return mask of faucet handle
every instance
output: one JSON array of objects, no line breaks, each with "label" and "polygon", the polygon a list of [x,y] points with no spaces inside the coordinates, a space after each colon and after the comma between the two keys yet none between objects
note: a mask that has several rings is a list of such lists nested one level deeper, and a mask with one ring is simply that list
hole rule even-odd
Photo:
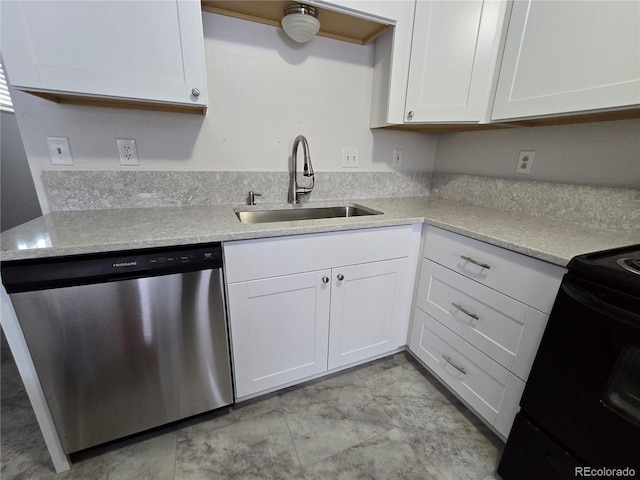
[{"label": "faucet handle", "polygon": [[255,205],[255,197],[258,196],[262,196],[262,194],[253,192],[254,191],[249,191],[248,193],[247,204],[250,205]]}]

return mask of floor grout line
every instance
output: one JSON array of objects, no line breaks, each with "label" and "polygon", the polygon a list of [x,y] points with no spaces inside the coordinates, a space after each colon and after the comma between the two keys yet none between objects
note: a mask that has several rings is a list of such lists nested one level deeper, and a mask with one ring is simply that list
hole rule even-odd
[{"label": "floor grout line", "polygon": [[328,456],[315,461],[303,467],[303,470],[307,468],[335,457],[363,444],[381,436],[385,435],[394,430],[398,428],[394,426],[393,428],[372,436],[358,443],[346,448],[332,454]]},{"label": "floor grout line", "polygon": [[284,419],[287,426],[287,430],[288,430],[291,441],[292,444],[296,453],[296,458],[297,456],[299,467],[300,465],[300,470],[303,471],[305,467],[302,464],[298,450],[292,434],[286,414],[286,413],[282,407],[281,409],[281,413]]},{"label": "floor grout line", "polygon": [[176,430],[175,435],[175,450],[174,454],[173,471],[173,479],[176,480],[177,474],[178,454],[178,443],[179,445],[178,437],[178,433]]},{"label": "floor grout line", "polygon": [[[402,445],[402,452],[407,456],[399,457],[411,462],[406,465],[411,465],[418,471],[426,471],[426,478],[435,478],[434,475],[440,478],[440,475],[446,476],[453,473],[454,470],[449,471],[447,465],[443,466],[442,457],[437,457],[449,448],[448,440],[443,440],[443,443],[436,440],[432,440],[427,437],[424,438],[420,435],[428,435],[429,429],[423,432],[423,428],[415,428],[404,426],[406,420],[412,418],[405,415],[418,415],[422,414],[413,407],[409,411],[410,405],[404,406],[399,395],[397,404],[391,404],[385,401],[386,396],[377,394],[378,388],[386,389],[390,388],[395,389],[402,388],[405,384],[409,389],[413,380],[412,376],[406,377],[400,369],[404,368],[406,364],[414,365],[408,356],[400,352],[384,359],[377,360],[352,370],[345,370],[342,375],[356,374],[355,376],[339,381],[334,385],[329,385],[325,388],[329,390],[334,389],[336,393],[331,392],[327,398],[338,403],[331,403],[328,408],[335,408],[342,415],[335,418],[340,422],[340,418],[352,419],[352,421],[369,423],[378,427],[381,431],[363,439],[362,434],[371,434],[375,432],[375,429],[369,430],[360,430],[358,435],[355,436],[345,430],[348,435],[343,437],[341,432],[342,428],[338,429],[333,433],[333,428],[332,424],[328,424],[319,431],[313,423],[307,423],[304,421],[305,403],[295,404],[296,409],[301,408],[303,432],[309,432],[309,443],[304,443],[300,452],[291,428],[296,429],[296,417],[289,418],[286,406],[286,402],[282,401],[283,393],[277,393],[274,397],[278,399],[272,403],[261,404],[261,402],[269,402],[269,397],[255,401],[257,408],[246,411],[247,417],[230,419],[231,423],[208,430],[192,437],[180,438],[179,433],[180,429],[176,429],[172,447],[171,443],[165,445],[165,450],[166,454],[173,450],[174,456],[172,464],[166,463],[162,474],[162,478],[173,478],[173,480],[177,480],[181,471],[184,476],[189,472],[194,473],[192,470],[195,468],[195,474],[207,475],[204,471],[198,469],[197,462],[211,458],[211,454],[189,450],[188,445],[183,445],[182,460],[179,461],[178,454],[178,450],[184,440],[192,440],[205,435],[211,435],[217,432],[223,437],[228,434],[220,432],[224,429],[231,428],[240,423],[249,422],[240,430],[253,428],[250,422],[254,421],[259,417],[270,414],[274,414],[285,420],[286,431],[280,430],[282,437],[283,447],[290,443],[293,447],[295,454],[295,458],[292,454],[288,468],[291,468],[291,472],[297,477],[299,473],[304,476],[306,470],[315,465],[314,473],[332,471],[334,471],[338,464],[342,468],[348,468],[352,460],[348,460],[345,467],[345,459],[356,459],[353,461],[360,462],[367,459],[371,451],[366,444],[371,441],[375,452],[379,455],[383,451],[388,449],[386,445]],[[22,459],[24,454],[21,452],[19,457],[22,464],[14,463],[10,472],[6,478],[25,478],[26,474],[29,478],[48,479],[55,480],[55,476],[48,472],[43,471],[42,467],[38,467],[38,461],[35,457],[25,460]],[[313,457],[324,452],[328,453],[333,449],[322,450],[323,442],[333,442],[334,435],[338,444],[334,444],[334,448],[342,444],[349,446],[320,459],[314,461],[304,466],[301,460],[301,452],[303,453],[308,446],[310,454],[308,455],[309,459],[313,459]],[[485,449],[492,446],[487,444],[491,439],[487,438],[487,442],[483,440],[476,444],[476,440],[465,443],[464,439],[457,439],[451,444],[457,448],[461,444],[463,449],[468,448],[471,455],[477,455],[478,450],[472,450],[476,448]],[[360,397],[353,397],[353,393],[349,393],[349,400],[348,404],[343,405],[342,399],[348,397],[342,397],[345,393],[338,393],[341,389],[348,387],[358,387],[354,391],[358,396],[360,393],[365,396],[363,402],[366,400],[366,404],[356,400]],[[75,474],[80,475],[92,471],[95,467],[100,465],[101,456],[95,456],[95,465],[91,465],[92,459],[90,458],[87,464],[80,468]],[[435,453],[427,453],[435,460],[435,463],[429,463],[429,457],[421,457],[420,449],[432,444],[437,445]],[[220,419],[224,419],[226,415],[232,415],[235,413],[243,412],[241,408],[236,411],[235,407],[227,413],[211,417],[204,417],[202,423],[213,420]],[[398,457],[394,457],[390,449],[390,458],[393,465],[395,465],[390,471],[399,472],[402,467],[401,463],[399,468],[397,462]],[[418,368],[417,370],[425,377],[424,380],[430,384],[434,384],[434,379]],[[232,445],[232,450],[238,447],[236,455],[246,455],[246,452],[242,454],[242,443],[235,446]],[[482,461],[474,460],[479,468],[487,468],[486,460]],[[479,470],[473,470],[479,475],[478,480],[484,476],[487,470]],[[139,471],[130,472],[132,476],[138,475],[143,475],[144,468],[139,468]],[[447,401],[453,405],[456,409],[460,409],[460,405],[457,404],[447,396]],[[142,460],[147,453],[142,450],[135,455],[141,455],[137,460]],[[483,433],[482,429],[477,426],[470,423],[470,427],[481,431],[478,433]],[[313,385],[322,387],[323,380],[313,383]],[[311,397],[307,401],[310,405],[314,404],[313,397],[313,391]],[[387,378],[377,380],[375,377],[386,374]],[[349,439],[360,440],[356,443],[349,445]],[[115,472],[108,470],[105,478],[107,478]],[[189,424],[186,428],[199,425],[198,422]],[[363,446],[365,446],[364,450],[352,451]],[[337,375],[325,380],[330,381],[339,376]],[[395,430],[399,433],[399,437],[391,433]],[[384,439],[385,435],[392,435],[391,439]],[[232,429],[229,433],[233,439],[234,432]],[[31,469],[37,473],[29,476]],[[298,410],[294,410],[292,415],[297,415]],[[484,450],[490,452],[493,459],[493,450]],[[387,468],[383,460],[382,469]],[[315,438],[320,443],[314,444],[313,442]],[[415,457],[414,459],[409,460],[411,454]],[[321,407],[318,414],[320,415],[323,411]],[[34,464],[23,463],[34,461]],[[285,394],[292,390],[284,390]],[[3,435],[3,451],[5,445]],[[170,464],[174,468],[171,473]],[[417,376],[414,381],[420,381]],[[324,400],[318,405],[324,405]],[[360,414],[361,408],[366,408]],[[326,430],[326,435],[320,433]],[[21,437],[15,437],[15,442]],[[392,438],[394,443],[388,443]],[[346,455],[339,461],[341,455]],[[300,385],[300,389],[307,388]],[[360,408],[360,410],[353,410],[353,408]],[[459,469],[459,465],[452,467]],[[269,438],[265,438],[264,441],[269,441]],[[396,371],[396,376],[391,372]],[[427,465],[432,465],[430,470]],[[73,472],[69,477],[74,477]],[[352,397],[354,401],[352,405],[351,402]],[[3,479],[5,473],[3,467]],[[398,395],[403,393],[399,390]],[[306,475],[312,474],[307,471]],[[410,437],[414,441],[409,441]],[[410,448],[410,453],[406,446]],[[218,463],[218,467],[223,464]],[[146,478],[142,476],[136,478]],[[17,442],[14,446],[18,447]],[[306,436],[303,440],[306,442]],[[5,467],[4,461],[2,466]],[[301,399],[295,400],[299,402]],[[246,406],[250,407],[250,403]],[[423,451],[422,455],[426,455]],[[465,474],[463,478],[467,478]],[[331,448],[331,443],[328,444]],[[196,432],[199,430],[192,430]],[[322,466],[318,465],[324,463]],[[357,463],[362,466],[363,464]]]}]

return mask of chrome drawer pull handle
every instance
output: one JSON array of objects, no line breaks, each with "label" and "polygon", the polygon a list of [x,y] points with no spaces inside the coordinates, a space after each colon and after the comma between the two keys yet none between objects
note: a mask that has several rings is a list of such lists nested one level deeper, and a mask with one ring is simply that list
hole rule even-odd
[{"label": "chrome drawer pull handle", "polygon": [[470,312],[460,305],[456,303],[452,302],[451,304],[458,310],[472,318],[476,320],[479,320],[479,316],[477,314],[473,313]]},{"label": "chrome drawer pull handle", "polygon": [[338,280],[340,281],[344,280],[344,275],[342,274],[338,274],[337,277]]},{"label": "chrome drawer pull handle", "polygon": [[470,257],[464,255],[460,255],[460,258],[466,261],[474,264],[486,269],[490,269],[491,268],[488,264],[477,261]]},{"label": "chrome drawer pull handle", "polygon": [[329,283],[330,280],[329,277],[325,276],[322,277],[322,282],[326,284]]},{"label": "chrome drawer pull handle", "polygon": [[443,354],[442,355],[442,356],[447,363],[448,363],[462,374],[466,375],[466,373],[465,369],[456,365],[452,362],[451,358]]}]

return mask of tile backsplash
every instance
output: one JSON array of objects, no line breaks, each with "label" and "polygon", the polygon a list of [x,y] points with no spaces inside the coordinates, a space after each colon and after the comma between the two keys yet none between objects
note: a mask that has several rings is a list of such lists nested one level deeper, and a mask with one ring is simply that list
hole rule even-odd
[{"label": "tile backsplash", "polygon": [[[640,190],[509,179],[473,175],[387,172],[316,172],[314,189],[310,197],[303,197],[302,201],[399,197],[423,197],[428,195],[528,215],[608,230],[638,231],[640,223]],[[74,171],[48,170],[43,172],[43,180],[52,211],[89,210],[93,209],[230,204],[245,204],[249,190],[262,194],[255,203],[286,203],[289,179],[289,172],[148,171]],[[307,179],[299,175],[300,185],[306,185]]]},{"label": "tile backsplash", "polygon": [[433,174],[431,181],[431,195],[446,199],[462,201],[486,207],[549,219],[555,219],[594,228],[610,230],[640,231],[640,190],[636,189],[613,188],[534,181],[518,180],[481,176],[450,174]]},{"label": "tile backsplash", "polygon": [[[289,172],[235,172],[189,171],[70,171],[48,170],[43,172],[43,181],[52,211],[88,210],[92,209],[225,204],[232,203],[245,203],[249,190],[262,194],[255,203],[283,203],[287,201],[289,178]],[[363,172],[315,172],[315,188],[307,200],[320,200],[428,196],[430,188],[430,173]],[[300,186],[307,185],[308,179],[299,175]]]}]

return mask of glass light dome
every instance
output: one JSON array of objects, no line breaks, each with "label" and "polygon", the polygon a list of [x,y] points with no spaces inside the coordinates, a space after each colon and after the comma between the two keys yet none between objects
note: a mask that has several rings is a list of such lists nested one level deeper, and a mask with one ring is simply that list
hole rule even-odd
[{"label": "glass light dome", "polygon": [[320,23],[317,17],[317,9],[311,6],[300,4],[295,4],[285,7],[284,16],[281,22],[283,28],[285,32],[290,38],[299,43],[305,43],[311,40],[317,33],[320,27]]}]

